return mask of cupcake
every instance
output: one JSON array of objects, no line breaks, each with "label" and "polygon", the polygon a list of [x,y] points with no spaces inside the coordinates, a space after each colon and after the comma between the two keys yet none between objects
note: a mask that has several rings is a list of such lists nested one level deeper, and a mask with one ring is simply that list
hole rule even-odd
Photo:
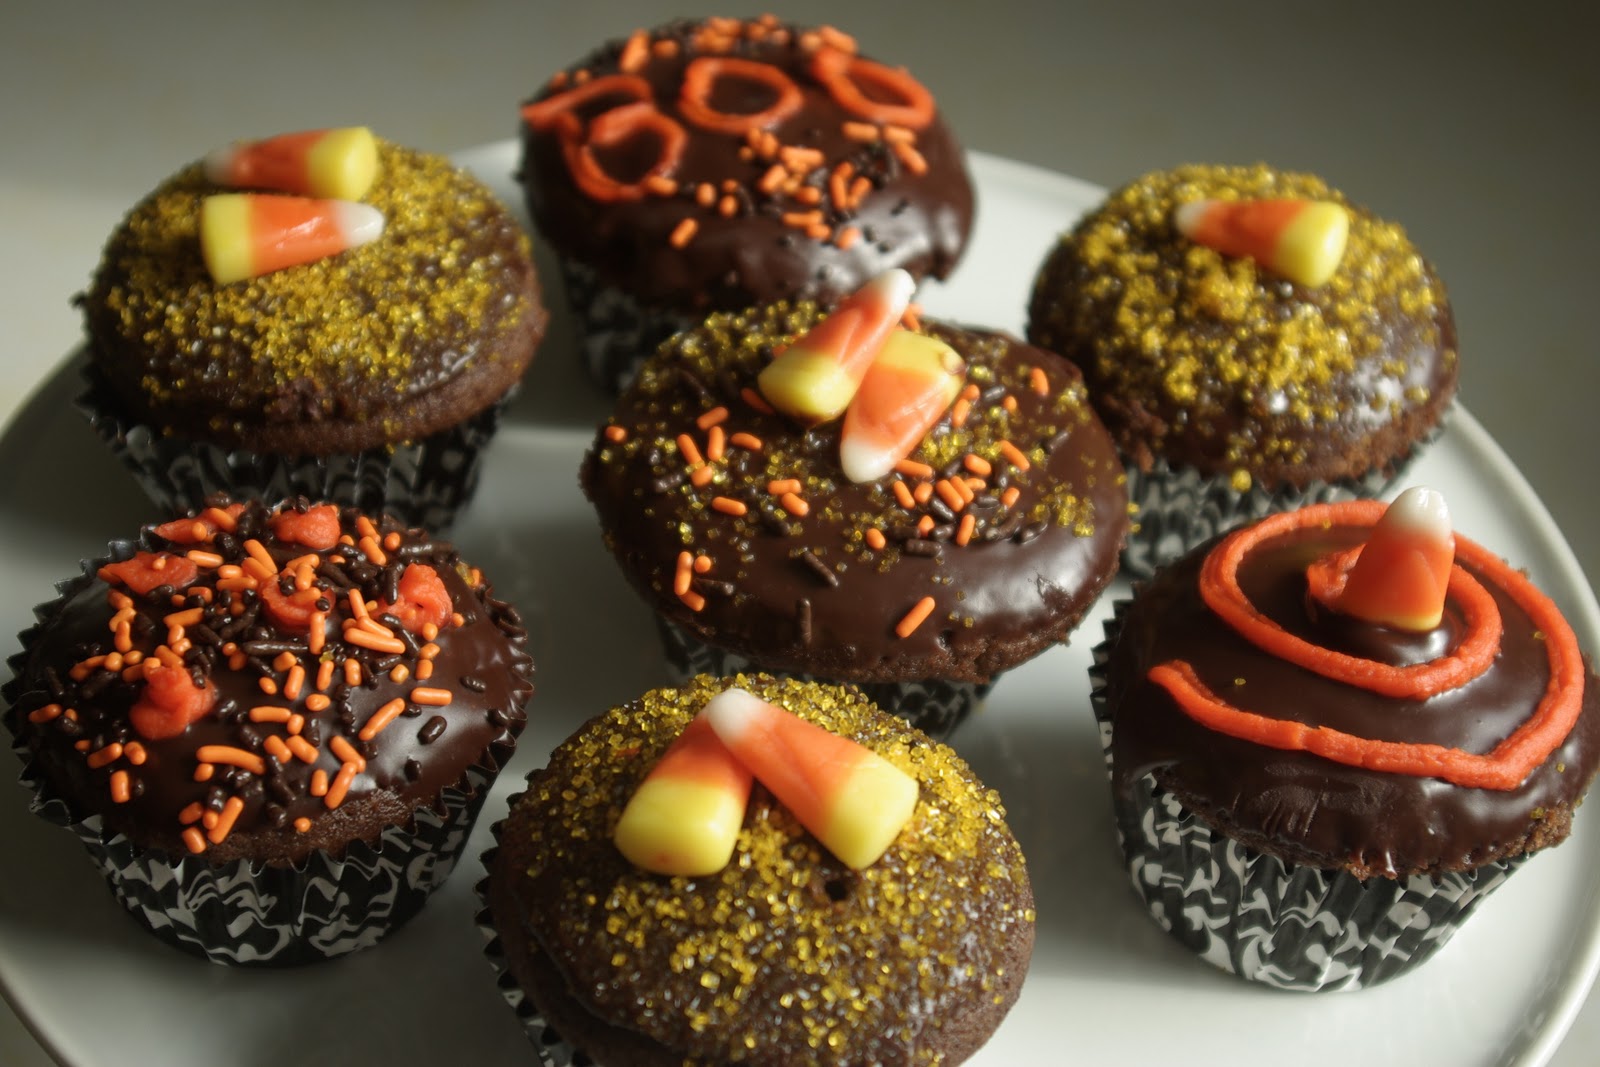
[{"label": "cupcake", "polygon": [[5,716],[37,814],[76,833],[124,907],[162,940],[215,961],[239,964],[291,964],[338,956],[372,945],[412,916],[452,870],[487,791],[524,724],[532,668],[518,616],[451,547],[424,532],[330,505],[234,503],[220,497],[200,513],[146,529],[58,586],[60,598],[39,608],[4,690]]},{"label": "cupcake", "polygon": [[831,27],[801,29],[768,16],[752,20],[720,18],[674,23],[606,44],[573,67],[560,71],[522,110],[523,161],[520,175],[533,221],[559,255],[590,371],[607,387],[619,389],[660,341],[714,313],[780,300],[835,301],[891,266],[922,276],[947,277],[963,252],[972,223],[973,191],[961,149],[945,126],[929,91],[906,70],[859,55],[853,39]]},{"label": "cupcake", "polygon": [[[579,478],[601,521],[605,543],[662,624],[669,659],[683,676],[757,669],[861,685],[873,700],[937,737],[947,735],[999,674],[1064,641],[1113,576],[1128,520],[1122,469],[1109,438],[1085,398],[1080,375],[1067,361],[1002,334],[931,323],[909,330],[895,326],[910,290],[910,278],[891,272],[825,315],[812,301],[784,302],[711,318],[667,342],[646,363],[585,457]],[[855,394],[829,370],[823,383],[788,373],[793,362],[818,370],[842,330],[858,343],[874,329],[855,329],[866,311],[884,331],[855,348],[847,361],[872,361]],[[808,412],[804,387],[833,402]],[[899,431],[898,447],[884,452],[888,432]],[[860,411],[885,413],[876,425]],[[925,418],[901,425],[907,410]]]},{"label": "cupcake", "polygon": [[1210,543],[1160,571],[1118,610],[1095,660],[1093,700],[1107,754],[1119,837],[1135,890],[1159,924],[1213,965],[1253,981],[1307,991],[1363,988],[1407,972],[1440,949],[1485,897],[1537,850],[1560,844],[1600,761],[1600,703],[1592,670],[1557,608],[1518,571],[1475,542],[1451,534],[1439,495],[1411,489],[1387,510],[1377,501],[1346,501],[1277,514]]},{"label": "cupcake", "polygon": [[[625,1064],[961,1063],[986,1041],[1015,1002],[1028,966],[1034,935],[1033,900],[1021,851],[1005,824],[1000,801],[953,751],[873,706],[857,690],[757,676],[698,678],[679,689],[660,689],[593,719],[555,751],[497,827],[479,917],[501,985],[547,1064]],[[714,796],[722,813],[686,831],[681,820],[653,822],[645,809],[665,799]],[[783,737],[783,755],[772,757],[757,736]],[[791,777],[815,788],[809,799],[789,792]]]},{"label": "cupcake", "polygon": [[[135,207],[112,235],[82,305],[87,323],[89,389],[80,403],[98,432],[164,511],[195,510],[217,490],[277,500],[301,494],[392,514],[434,528],[447,524],[475,488],[479,456],[541,338],[547,321],[525,233],[485,186],[444,159],[378,141],[365,131],[320,131],[236,147],[184,168]],[[316,162],[282,166],[284,156]]]},{"label": "cupcake", "polygon": [[1309,503],[1381,495],[1439,428],[1456,389],[1457,357],[1454,321],[1444,286],[1398,226],[1371,215],[1318,178],[1257,167],[1190,166],[1147,175],[1113,194],[1053,247],[1036,278],[1027,330],[1030,341],[1068,357],[1082,368],[1092,401],[1123,453],[1139,518],[1122,563],[1125,570],[1141,577],[1216,533],[1249,519]]}]

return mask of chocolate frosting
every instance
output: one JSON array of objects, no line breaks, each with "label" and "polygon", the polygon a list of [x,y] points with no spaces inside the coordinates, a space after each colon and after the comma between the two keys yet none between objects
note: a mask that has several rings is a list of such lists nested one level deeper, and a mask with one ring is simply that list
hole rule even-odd
[{"label": "chocolate frosting", "polygon": [[[330,625],[324,653],[336,666],[325,710],[311,710],[319,657],[307,652],[307,635],[274,625],[254,591],[235,596],[245,611],[231,615],[215,567],[204,567],[174,605],[170,585],[142,596],[96,576],[103,559],[89,563],[83,577],[64,584],[61,599],[41,609],[41,626],[26,636],[6,720],[52,791],[70,804],[77,819],[98,815],[108,831],[122,833],[141,846],[186,855],[179,813],[192,804],[217,812],[230,796],[244,801],[231,833],[204,853],[216,864],[240,857],[285,864],[317,848],[337,850],[354,837],[370,839],[420,806],[435,805],[442,789],[459,786],[469,766],[498,770],[522,727],[532,668],[518,614],[463,564],[451,545],[384,519],[378,533],[398,532],[402,541],[380,568],[349,546],[343,563],[319,566],[317,586],[341,604],[329,618],[339,620],[348,588],[359,587],[370,602],[384,600],[401,567],[414,562],[430,566],[442,580],[462,624],[442,623],[430,679],[416,678],[420,639],[408,636],[408,652],[389,655],[344,642],[337,625]],[[170,635],[164,617],[188,607],[204,607],[204,621],[187,626],[186,670],[216,686],[215,708],[173,739],[151,740],[133,728],[128,714],[146,684],[102,667],[74,673],[73,665],[114,651],[107,594],[114,588],[133,598],[132,648],[147,655]],[[138,548],[182,554],[192,548],[216,552],[236,566],[245,556],[244,541],[254,537],[279,564],[307,554],[306,546],[278,540],[260,504],[251,504],[238,520],[238,530],[202,545],[171,544],[148,528],[139,544],[113,544],[111,560],[130,559]],[[286,724],[251,721],[250,708],[288,707],[305,721],[298,735],[318,750],[314,760],[273,758],[266,738],[288,739]],[[313,774],[335,778],[343,762],[331,742],[342,735],[366,761],[336,808],[313,792]],[[262,757],[267,771],[260,775],[219,763],[210,781],[195,781],[199,747],[229,745]],[[369,742],[357,734],[378,709],[399,697],[407,708]],[[111,745],[134,742],[145,750],[142,763],[124,755],[96,768],[87,757]],[[306,666],[307,675],[298,699],[289,697],[287,668],[273,662],[286,650]],[[411,698],[417,686],[449,690],[449,704],[425,707]],[[115,803],[108,782],[120,770],[131,779],[131,798]],[[52,704],[74,711],[31,723],[30,713]],[[219,649],[231,641],[248,657],[235,669]],[[349,658],[362,664],[362,683],[347,684],[343,664]],[[344,510],[343,528],[355,537],[354,510]],[[214,590],[210,607],[196,595],[205,587]],[[304,832],[293,826],[300,817],[311,821]],[[391,673],[397,664],[408,668],[403,679]]]},{"label": "chocolate frosting", "polygon": [[[1028,338],[1075,361],[1083,369],[1093,402],[1127,458],[1149,471],[1158,459],[1211,476],[1232,477],[1241,491],[1254,483],[1272,489],[1350,478],[1391,466],[1438,424],[1456,390],[1457,340],[1451,304],[1435,271],[1396,224],[1378,218],[1314,176],[1255,166],[1192,165],[1146,175],[1113,193],[1060,240],[1041,267],[1031,299]],[[1203,199],[1237,200],[1255,198],[1322,200],[1342,204],[1349,215],[1349,236],[1340,266],[1327,284],[1313,288],[1290,282],[1248,257],[1227,257],[1180,235],[1171,219],[1177,205]]]},{"label": "chocolate frosting", "polygon": [[[603,280],[646,304],[684,311],[731,310],[782,299],[834,301],[891,266],[942,278],[952,270],[964,248],[973,218],[973,192],[961,149],[940,118],[915,132],[914,147],[926,164],[926,173],[912,173],[886,140],[852,140],[843,124],[870,122],[842,107],[810,73],[805,33],[797,28],[759,21],[740,23],[740,35],[706,34],[706,23],[680,21],[648,32],[652,47],[668,41],[669,55],[656,48],[636,72],[650,83],[653,106],[687,131],[686,146],[675,172],[676,192],[620,202],[601,202],[584,193],[572,178],[561,137],[554,128],[538,130],[524,120],[522,174],[530,213],[540,231],[558,251],[597,270]],[[762,192],[758,184],[774,161],[750,151],[744,136],[707,130],[685,117],[679,103],[685,68],[702,55],[723,55],[770,64],[787,74],[804,96],[801,108],[769,128],[780,144],[817,150],[821,161],[804,182],[820,194],[815,202]],[[600,78],[619,72],[626,42],[613,40],[567,71],[533,99],[546,100],[582,78]],[[655,138],[643,136],[603,153],[606,171],[627,179],[647,169],[658,152]],[[736,114],[759,109],[771,102],[771,91],[732,77],[719,86],[712,102]],[[873,184],[860,202],[836,203],[827,178],[844,161]],[[819,210],[828,233],[820,239],[785,221],[783,215]],[[693,237],[680,249],[669,238],[686,218],[697,225]],[[837,235],[847,226],[860,230],[860,238],[843,248]],[[709,206],[694,199],[702,183],[717,191]],[[729,194],[736,210],[728,217],[719,205]],[[601,100],[583,112],[588,121],[606,105]]]},{"label": "chocolate frosting", "polygon": [[149,421],[160,432],[264,452],[306,455],[352,452],[427,437],[495,404],[522,377],[547,322],[525,232],[487,187],[445,159],[380,142],[380,174],[364,199],[385,215],[385,233],[372,243],[320,260],[219,287],[204,267],[198,233],[200,205],[208,195],[230,191],[207,181],[198,163],[184,168],[135,206],[110,238],[90,289],[82,298],[93,366],[132,418]]},{"label": "chocolate frosting", "polygon": [[[1569,737],[1514,790],[1463,788],[1437,778],[1364,770],[1302,752],[1281,751],[1213,732],[1185,715],[1169,694],[1145,676],[1157,664],[1180,658],[1193,665],[1204,685],[1238,707],[1276,718],[1328,726],[1363,738],[1444,745],[1485,754],[1528,718],[1545,691],[1550,672],[1545,647],[1526,613],[1485,574],[1466,566],[1493,594],[1505,624],[1500,652],[1483,676],[1421,701],[1389,698],[1296,667],[1257,649],[1210,612],[1198,593],[1198,575],[1211,542],[1159,574],[1122,611],[1106,669],[1106,701],[1113,714],[1112,761],[1115,788],[1126,790],[1148,773],[1198,815],[1245,843],[1299,864],[1392,876],[1473,867],[1564,839],[1570,815],[1600,765],[1600,697],[1588,669],[1581,716]],[[1342,526],[1283,535],[1250,552],[1240,571],[1240,585],[1252,605],[1273,621],[1316,645],[1400,666],[1432,659],[1454,648],[1464,630],[1459,607],[1448,603],[1443,623],[1430,633],[1412,635],[1306,607],[1304,568],[1314,558],[1364,541],[1367,528]]]},{"label": "chocolate frosting", "polygon": [[[819,320],[816,306],[779,304],[710,319],[703,328],[676,336],[650,359],[585,458],[580,478],[625,574],[651,605],[698,639],[748,657],[767,669],[804,672],[858,682],[934,678],[981,682],[1064,639],[1113,576],[1128,523],[1123,471],[1108,437],[1086,402],[1078,373],[1064,360],[1002,334],[938,325],[925,327],[966,359],[971,410],[959,428],[947,413],[912,455],[943,477],[965,475],[964,458],[973,452],[993,462],[993,473],[965,511],[976,518],[969,543],[954,544],[959,517],[935,494],[909,510],[898,503],[891,483],[919,479],[892,474],[871,483],[853,484],[839,470],[839,420],[805,430],[782,415],[764,414],[742,399],[775,349]],[[704,487],[694,485],[678,442],[680,433],[705,441],[695,420],[713,408],[727,407],[728,452]],[[696,612],[673,592],[677,559],[683,550],[707,556],[711,567],[691,584],[705,605]],[[769,482],[797,478],[809,511],[800,517],[784,509]],[[926,595],[936,602],[932,615],[906,637],[897,636],[896,625]],[[998,440],[1007,439],[1031,460],[1025,472],[1001,457]],[[748,510],[738,517],[717,509],[718,496],[740,501]],[[760,450],[742,447],[730,437],[743,431],[760,439]],[[872,529],[886,535],[883,549],[871,548]],[[916,529],[924,515],[935,525],[922,536]],[[1013,504],[1001,502],[1009,487],[1018,491]]]}]

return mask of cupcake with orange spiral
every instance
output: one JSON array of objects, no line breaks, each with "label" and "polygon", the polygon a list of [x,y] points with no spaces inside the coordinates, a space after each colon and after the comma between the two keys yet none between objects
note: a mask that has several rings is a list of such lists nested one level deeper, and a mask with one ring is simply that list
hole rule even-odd
[{"label": "cupcake with orange spiral", "polygon": [[1118,610],[1096,655],[1093,700],[1108,761],[1119,836],[1134,888],[1160,925],[1211,963],[1253,981],[1298,990],[1358,989],[1404,973],[1439,949],[1475,908],[1533,852],[1561,843],[1600,762],[1600,699],[1591,665],[1555,604],[1495,553],[1450,531],[1442,497],[1413,488],[1392,504],[1354,500],[1281,513],[1204,545],[1158,573]]}]

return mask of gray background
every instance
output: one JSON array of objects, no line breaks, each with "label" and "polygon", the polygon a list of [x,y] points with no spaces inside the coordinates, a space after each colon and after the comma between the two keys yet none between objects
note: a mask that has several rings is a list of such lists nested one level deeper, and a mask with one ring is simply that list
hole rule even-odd
[{"label": "gray background", "polygon": [[[1447,282],[1455,304],[1462,350],[1462,399],[1528,477],[1592,578],[1600,572],[1600,526],[1591,459],[1600,369],[1588,319],[1594,296],[1595,113],[1600,91],[1592,49],[1600,18],[1567,5],[1253,3],[1070,5],[998,0],[981,3],[864,4],[817,1],[767,7],[798,22],[830,21],[855,34],[866,52],[908,66],[931,88],[966,145],[1108,185],[1179,161],[1254,162],[1317,172],[1378,213],[1401,221]],[[237,136],[317,126],[362,123],[399,142],[443,153],[513,136],[517,104],[549,74],[603,38],[696,10],[647,2],[548,5],[481,0],[440,4],[280,2],[252,7],[164,2],[123,5],[12,3],[0,17],[0,273],[0,423],[8,419],[80,335],[68,297],[84,286],[105,236],[131,203],[182,162]],[[1600,1005],[1591,1002],[1555,1064],[1574,1067],[1600,1058]],[[28,1066],[48,1062],[7,1010],[0,1006],[0,1063]],[[26,864],[11,856],[6,877],[22,875]]]}]

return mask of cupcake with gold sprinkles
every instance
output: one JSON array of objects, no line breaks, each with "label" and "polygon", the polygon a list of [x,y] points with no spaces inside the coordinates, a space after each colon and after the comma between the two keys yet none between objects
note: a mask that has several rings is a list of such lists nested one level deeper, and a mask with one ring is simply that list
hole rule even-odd
[{"label": "cupcake with gold sprinkles", "polygon": [[1457,342],[1450,302],[1440,278],[1396,224],[1377,218],[1316,177],[1257,166],[1193,165],[1152,173],[1115,192],[1054,246],[1035,280],[1028,330],[1030,341],[1067,356],[1082,369],[1094,405],[1116,440],[1128,466],[1130,496],[1139,510],[1122,566],[1141,576],[1233,524],[1304,504],[1382,494],[1441,427],[1457,388]]},{"label": "cupcake with gold sprinkles", "polygon": [[732,678],[697,677],[680,688],[659,689],[589,721],[555,751],[495,829],[479,921],[502,989],[547,1064],[788,1064],[797,1063],[958,1064],[973,1054],[999,1026],[1020,992],[1035,940],[1033,898],[1021,850],[1006,826],[1000,801],[953,751],[872,704],[855,689],[743,674]]},{"label": "cupcake with gold sprinkles", "polygon": [[364,128],[310,131],[230,145],[181,170],[136,206],[113,234],[82,304],[86,318],[89,390],[79,402],[102,437],[164,510],[198,509],[209,492],[234,491],[275,499],[300,494],[388,512],[434,527],[447,524],[475,487],[479,454],[496,430],[500,411],[530,362],[547,320],[525,233],[486,187],[442,158],[382,142]]}]

